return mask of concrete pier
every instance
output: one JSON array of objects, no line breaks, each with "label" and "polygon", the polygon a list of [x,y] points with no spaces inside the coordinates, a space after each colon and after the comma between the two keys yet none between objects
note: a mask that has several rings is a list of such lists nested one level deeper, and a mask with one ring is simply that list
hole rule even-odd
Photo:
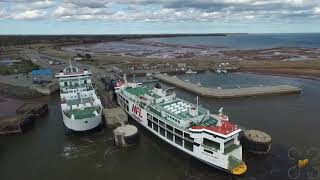
[{"label": "concrete pier", "polygon": [[132,125],[123,125],[119,127],[118,127],[113,131],[114,137],[114,142],[116,146],[121,147],[128,147],[128,146],[137,144],[139,141],[139,136],[137,127],[136,127]]},{"label": "concrete pier", "polygon": [[300,93],[302,91],[301,88],[289,85],[264,86],[252,87],[245,88],[225,89],[211,88],[205,87],[201,87],[195,84],[190,83],[168,75],[162,74],[157,74],[152,76],[164,82],[194,93],[198,95],[206,97],[223,98],[235,98],[237,97],[256,96],[264,95],[279,94]]},{"label": "concrete pier", "polygon": [[257,154],[265,154],[269,152],[271,148],[271,143],[272,139],[270,135],[262,131],[258,130],[246,130],[243,135],[241,139],[241,143],[243,146],[243,148],[250,152]]},{"label": "concrete pier", "polygon": [[4,117],[0,118],[0,135],[23,134],[22,133],[24,132],[33,124],[35,119],[39,117],[48,111],[48,105],[46,104],[32,103],[26,103],[22,105],[16,110],[16,116],[8,117]]},{"label": "concrete pier", "polygon": [[118,107],[116,108],[109,109],[107,108],[103,110],[103,114],[105,118],[106,122],[106,125],[109,127],[117,126],[126,124],[128,121],[128,116],[127,114],[122,108]]},{"label": "concrete pier", "polygon": [[59,85],[57,81],[54,81],[48,84],[42,85],[35,85],[33,88],[38,92],[44,95],[50,95],[59,90]]}]

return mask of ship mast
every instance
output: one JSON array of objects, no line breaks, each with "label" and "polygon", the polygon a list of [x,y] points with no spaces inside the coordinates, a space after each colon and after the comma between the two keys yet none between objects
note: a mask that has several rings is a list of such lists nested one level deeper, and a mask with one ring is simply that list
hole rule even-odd
[{"label": "ship mast", "polygon": [[196,112],[198,116],[199,101],[199,97],[197,95],[196,101],[197,99],[197,104],[196,111],[198,112]]}]

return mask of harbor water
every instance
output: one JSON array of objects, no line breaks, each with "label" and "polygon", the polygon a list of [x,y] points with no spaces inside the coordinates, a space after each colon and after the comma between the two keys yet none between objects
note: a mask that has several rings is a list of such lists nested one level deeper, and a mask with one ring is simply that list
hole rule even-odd
[{"label": "harbor water", "polygon": [[[190,78],[190,82],[196,83],[200,82],[203,86],[207,85],[211,87],[232,87],[237,83],[240,87],[260,84],[265,85],[277,83],[296,85],[303,88],[302,94],[271,96],[251,97],[221,100],[221,99],[200,98],[200,104],[215,113],[222,107],[232,121],[247,129],[259,129],[271,135],[273,140],[270,154],[263,156],[259,156],[244,152],[244,159],[248,167],[248,171],[244,176],[236,177],[208,166],[180,152],[157,138],[147,131],[138,126],[140,131],[140,144],[129,148],[117,148],[113,146],[112,129],[108,129],[92,134],[76,134],[69,136],[65,136],[60,107],[59,94],[48,97],[36,99],[35,101],[49,104],[49,113],[37,120],[34,127],[24,135],[18,136],[0,136],[0,180],[57,180],[72,179],[83,180],[92,179],[99,180],[109,179],[126,180],[130,179],[149,180],[157,179],[174,180],[199,179],[208,180],[216,179],[223,180],[236,179],[251,180],[288,179],[288,170],[294,166],[295,160],[289,158],[288,154],[292,148],[296,148],[302,158],[308,156],[305,152],[314,148],[320,148],[319,135],[320,120],[318,111],[320,106],[320,81],[273,76],[238,73],[223,75],[215,75],[211,73],[194,74]],[[16,110],[12,108],[19,105],[19,101],[5,99],[0,102],[0,116],[12,115]],[[195,102],[196,95],[176,88],[177,96],[185,99],[191,102]],[[317,162],[314,166],[319,169],[320,153],[309,163]],[[187,78],[185,75],[178,78]],[[142,79],[136,78],[137,82]],[[129,122],[134,124],[133,120]]]},{"label": "harbor water", "polygon": [[255,49],[262,49],[277,48],[290,47],[313,48],[320,48],[320,33],[278,33],[280,34],[274,33],[270,34],[266,33],[265,34],[261,33],[262,34],[233,34],[225,36],[221,36],[195,37],[180,37],[158,38],[147,38],[143,41],[150,42],[156,42],[168,44],[196,45],[203,45],[224,47],[228,49],[246,50]]}]

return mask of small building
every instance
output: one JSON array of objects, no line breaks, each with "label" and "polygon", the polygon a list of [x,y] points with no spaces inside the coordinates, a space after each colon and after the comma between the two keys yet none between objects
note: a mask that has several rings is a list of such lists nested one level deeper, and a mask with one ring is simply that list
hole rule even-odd
[{"label": "small building", "polygon": [[53,77],[53,73],[51,69],[41,69],[39,70],[33,70],[32,73],[32,77],[33,83],[37,84],[48,83],[52,81]]}]

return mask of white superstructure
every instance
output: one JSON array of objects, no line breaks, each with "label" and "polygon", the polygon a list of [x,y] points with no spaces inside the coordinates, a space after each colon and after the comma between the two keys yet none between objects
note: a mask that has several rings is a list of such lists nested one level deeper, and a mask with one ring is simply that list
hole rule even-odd
[{"label": "white superstructure", "polygon": [[58,78],[60,87],[61,107],[63,118],[64,123],[67,128],[76,131],[84,131],[92,129],[96,127],[101,123],[102,119],[101,115],[103,107],[100,100],[97,96],[92,84],[91,75],[93,74],[87,70],[82,71],[71,65],[67,67],[64,70],[57,74],[56,73],[56,78]]}]

